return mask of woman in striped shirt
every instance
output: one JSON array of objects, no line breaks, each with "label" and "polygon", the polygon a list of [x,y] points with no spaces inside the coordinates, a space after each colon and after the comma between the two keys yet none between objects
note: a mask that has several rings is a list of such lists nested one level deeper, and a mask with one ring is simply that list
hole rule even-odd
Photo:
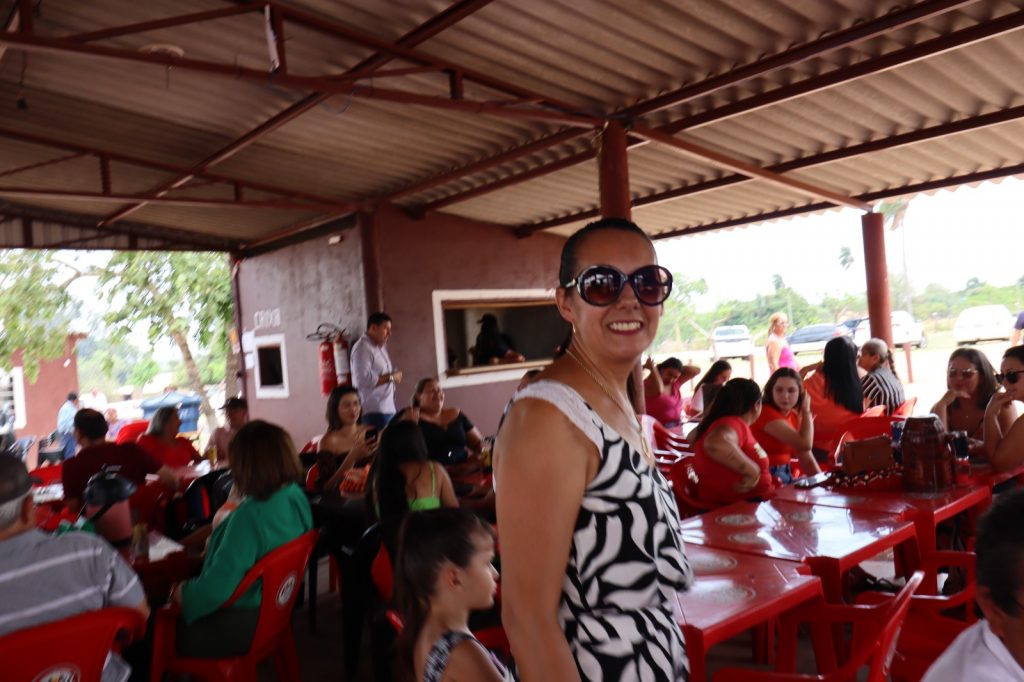
[{"label": "woman in striped shirt", "polygon": [[861,347],[858,359],[858,365],[868,373],[861,379],[866,408],[882,405],[886,407],[886,414],[892,414],[905,400],[903,387],[894,370],[893,356],[884,339],[872,338]]}]

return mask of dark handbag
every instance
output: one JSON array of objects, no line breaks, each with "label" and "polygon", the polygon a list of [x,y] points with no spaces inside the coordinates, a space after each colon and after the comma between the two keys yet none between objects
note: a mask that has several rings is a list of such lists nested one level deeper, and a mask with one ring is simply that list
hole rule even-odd
[{"label": "dark handbag", "polygon": [[853,476],[864,472],[884,470],[896,466],[890,438],[886,436],[878,436],[862,440],[845,442],[842,449],[842,470],[845,474]]}]

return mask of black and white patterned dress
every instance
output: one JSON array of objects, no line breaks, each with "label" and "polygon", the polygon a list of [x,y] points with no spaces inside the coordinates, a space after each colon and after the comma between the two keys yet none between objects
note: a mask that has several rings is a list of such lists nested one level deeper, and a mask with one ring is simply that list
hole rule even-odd
[{"label": "black and white patterned dress", "polygon": [[587,486],[577,518],[563,584],[559,619],[583,681],[651,682],[688,680],[688,665],[682,635],[672,610],[676,592],[690,587],[693,573],[685,556],[677,506],[667,481],[656,468],[651,468],[642,455],[601,419],[573,388],[559,382],[545,380],[531,384],[515,394],[513,402],[529,397],[553,404],[596,445],[602,463],[593,481]]}]

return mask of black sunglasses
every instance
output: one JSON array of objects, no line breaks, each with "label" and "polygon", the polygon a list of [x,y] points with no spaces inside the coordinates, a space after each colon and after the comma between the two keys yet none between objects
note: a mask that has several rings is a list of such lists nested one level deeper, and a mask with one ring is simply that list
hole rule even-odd
[{"label": "black sunglasses", "polygon": [[1024,370],[1009,370],[1003,373],[997,373],[995,376],[997,383],[1003,383],[1004,381],[1008,384],[1012,385],[1016,384],[1021,377],[1021,375],[1024,375]]},{"label": "black sunglasses", "polygon": [[640,268],[628,275],[614,267],[606,265],[595,265],[585,269],[572,280],[562,285],[566,289],[575,287],[584,301],[591,305],[602,307],[611,305],[618,300],[625,285],[628,281],[640,303],[647,306],[656,306],[662,304],[671,293],[673,280],[672,275],[666,268],[658,265],[648,265]]}]

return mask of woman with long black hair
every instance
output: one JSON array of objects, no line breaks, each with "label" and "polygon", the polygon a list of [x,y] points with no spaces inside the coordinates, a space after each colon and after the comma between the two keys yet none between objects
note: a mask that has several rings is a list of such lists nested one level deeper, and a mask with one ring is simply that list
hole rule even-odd
[{"label": "woman with long black hair", "polygon": [[812,397],[811,410],[814,417],[814,446],[820,458],[833,451],[835,440],[842,435],[840,428],[848,421],[861,415],[864,410],[864,394],[857,367],[857,348],[848,337],[836,337],[826,344],[821,362],[801,369],[801,375],[813,371],[810,377],[804,379],[804,391]]},{"label": "woman with long black hair", "polygon": [[761,413],[761,391],[756,382],[738,377],[724,384],[693,433],[695,448],[693,469],[698,478],[697,497],[702,502],[716,506],[766,494],[772,487],[768,456],[755,439],[750,427]]}]

